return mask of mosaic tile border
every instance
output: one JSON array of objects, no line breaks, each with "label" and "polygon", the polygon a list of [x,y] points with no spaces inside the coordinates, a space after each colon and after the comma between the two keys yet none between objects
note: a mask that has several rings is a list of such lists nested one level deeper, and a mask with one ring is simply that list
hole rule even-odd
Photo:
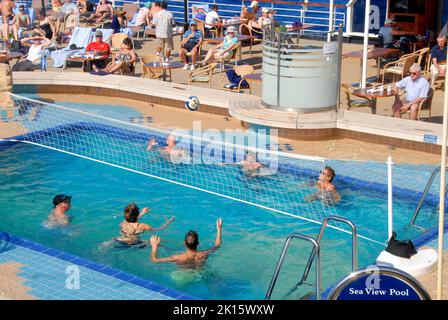
[{"label": "mosaic tile border", "polygon": [[114,268],[85,259],[58,249],[56,249],[31,241],[27,239],[15,236],[3,231],[0,231],[0,241],[4,241],[56,258],[103,274],[152,291],[156,293],[164,295],[177,300],[202,300],[199,298],[190,296],[182,292],[168,288],[156,283],[137,276]]}]

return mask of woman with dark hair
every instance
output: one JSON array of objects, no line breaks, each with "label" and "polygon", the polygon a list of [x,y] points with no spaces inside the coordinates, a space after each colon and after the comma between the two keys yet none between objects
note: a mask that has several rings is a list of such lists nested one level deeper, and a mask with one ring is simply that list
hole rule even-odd
[{"label": "woman with dark hair", "polygon": [[125,38],[122,43],[121,47],[118,53],[115,54],[112,62],[104,69],[99,69],[94,65],[93,68],[95,72],[100,72],[113,73],[118,70],[122,70],[123,73],[129,72],[132,70],[133,66],[137,59],[137,56],[133,48],[133,45],[131,39]]},{"label": "woman with dark hair", "polygon": [[152,228],[149,224],[138,222],[144,215],[150,211],[150,210],[147,206],[140,211],[138,207],[135,203],[131,203],[125,207],[124,212],[124,221],[120,225],[120,230],[121,236],[115,240],[125,244],[133,245],[136,244],[142,244],[147,243],[139,238],[141,234],[147,231],[159,231],[164,229],[175,219],[172,217],[168,220],[161,226],[158,228]]},{"label": "woman with dark hair", "polygon": [[34,31],[38,33],[46,38],[51,40],[56,34],[55,30],[56,28],[54,19],[51,17],[46,17],[44,13],[43,14],[43,9],[41,9],[37,11],[37,18],[38,22],[35,27]]}]

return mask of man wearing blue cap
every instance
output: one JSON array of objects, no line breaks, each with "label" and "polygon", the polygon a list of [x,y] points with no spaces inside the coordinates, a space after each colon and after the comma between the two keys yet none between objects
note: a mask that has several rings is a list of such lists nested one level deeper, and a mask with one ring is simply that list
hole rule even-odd
[{"label": "man wearing blue cap", "polygon": [[180,57],[184,63],[184,70],[188,70],[189,66],[187,56],[187,52],[191,52],[191,58],[192,62],[190,70],[195,70],[196,58],[203,40],[203,35],[201,31],[197,29],[197,24],[195,20],[191,20],[189,24],[191,28],[185,32],[182,39],[181,44],[181,48],[179,52]]},{"label": "man wearing blue cap", "polygon": [[150,10],[152,5],[151,2],[146,2],[143,7],[139,9],[136,19],[136,25],[139,26],[150,26],[151,14]]}]

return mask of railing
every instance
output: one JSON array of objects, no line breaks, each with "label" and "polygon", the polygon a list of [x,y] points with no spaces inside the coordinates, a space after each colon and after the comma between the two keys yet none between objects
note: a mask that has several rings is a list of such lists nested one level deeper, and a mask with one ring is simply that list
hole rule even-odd
[{"label": "railing", "polygon": [[[308,24],[314,27],[303,31],[306,32],[320,32],[329,30],[330,14],[328,5],[320,3],[309,3],[297,2],[289,4],[286,2],[279,2],[281,3],[265,2],[260,3],[262,7],[267,7],[276,11],[276,20],[282,24],[292,24],[297,21],[299,21],[304,24]],[[209,5],[216,4],[220,5],[219,13],[222,18],[226,19],[241,15],[241,5],[249,6],[251,1],[242,1],[238,4],[224,3],[221,1],[213,0],[195,1],[187,0],[188,12],[188,19],[192,19],[192,5]],[[185,23],[184,6],[184,0],[170,0],[168,9],[173,13],[175,20],[180,23]],[[336,5],[333,11],[333,30],[336,30],[341,23],[345,27],[347,17],[346,12],[342,10]],[[123,5],[123,3],[135,3],[141,6],[147,1],[144,0],[112,0],[111,2],[114,7]],[[31,6],[32,0],[20,0],[19,2]]]},{"label": "railing", "polygon": [[[421,230],[424,230],[424,228],[415,224],[415,222],[422,207],[425,199],[432,185],[436,175],[440,172],[440,167],[434,169],[428,181],[423,193],[410,221],[410,226],[415,227]],[[446,187],[445,185],[445,197],[447,194],[448,188],[448,184]],[[444,169],[448,169],[448,167]]]},{"label": "railing", "polygon": [[[315,295],[317,300],[321,300],[321,267],[320,246],[324,233],[329,221],[333,220],[347,224],[352,230],[352,270],[353,272],[357,271],[358,266],[357,249],[357,229],[353,222],[345,218],[337,216],[327,216],[322,223],[321,227],[316,239],[309,236],[297,233],[293,233],[288,236],[283,248],[273,276],[265,297],[266,301],[270,299],[281,269],[292,239],[297,238],[307,241],[313,244],[313,248],[308,260],[303,274],[301,280],[287,293],[289,295],[302,285],[305,284],[315,288]],[[316,277],[314,285],[306,282],[314,260],[316,260]]]},{"label": "railing", "polygon": [[316,284],[315,289],[316,299],[319,300],[321,299],[321,291],[320,258],[320,248],[318,242],[313,238],[309,236],[297,233],[291,233],[288,237],[284,245],[280,258],[278,262],[272,279],[265,297],[265,300],[269,300],[271,296],[277,280],[286,255],[288,249],[290,245],[290,243],[293,238],[297,238],[312,243],[313,247],[313,251],[315,254],[317,260],[316,265]]}]

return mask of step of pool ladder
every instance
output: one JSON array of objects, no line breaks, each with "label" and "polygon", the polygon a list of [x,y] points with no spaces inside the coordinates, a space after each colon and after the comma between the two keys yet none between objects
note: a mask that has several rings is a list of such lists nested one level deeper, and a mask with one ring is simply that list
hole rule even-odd
[{"label": "step of pool ladder", "polygon": [[[436,167],[433,171],[427,183],[423,193],[415,210],[409,224],[411,226],[419,229],[425,231],[423,227],[416,225],[415,222],[423,205],[425,199],[434,181],[435,177],[440,171],[440,167]],[[447,195],[448,187],[448,183],[445,187],[445,198]],[[445,170],[448,169],[446,166]]]},{"label": "step of pool ladder", "polygon": [[[265,301],[270,299],[278,277],[291,242],[295,238],[309,242],[314,246],[308,260],[303,274],[300,280],[286,295],[290,295],[300,287],[304,285],[307,285],[314,288],[314,296],[316,300],[321,300],[321,261],[320,244],[325,230],[330,220],[337,221],[347,224],[352,229],[352,270],[357,271],[357,229],[353,222],[348,219],[337,216],[329,216],[323,220],[320,230],[316,238],[306,235],[298,233],[291,233],[287,238],[284,245],[278,262],[265,297]],[[316,275],[315,284],[306,282],[314,260],[316,260]],[[305,295],[308,299],[310,296],[310,292]]]}]

